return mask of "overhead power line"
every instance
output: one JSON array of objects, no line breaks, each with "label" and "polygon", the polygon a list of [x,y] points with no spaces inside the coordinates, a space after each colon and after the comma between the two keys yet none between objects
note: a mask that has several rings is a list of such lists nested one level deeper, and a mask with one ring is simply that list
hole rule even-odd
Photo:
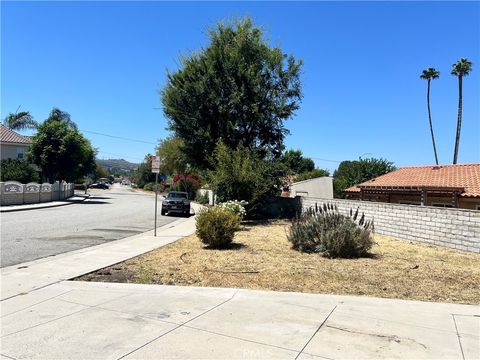
[{"label": "overhead power line", "polygon": [[329,162],[340,163],[343,161],[333,160],[320,158],[314,157],[310,157],[311,159],[324,161]]},{"label": "overhead power line", "polygon": [[129,138],[122,137],[113,135],[107,134],[91,131],[85,130],[80,130],[87,133],[89,133],[94,134],[112,138],[124,140],[134,142],[149,144],[157,145],[159,143],[147,141]]}]

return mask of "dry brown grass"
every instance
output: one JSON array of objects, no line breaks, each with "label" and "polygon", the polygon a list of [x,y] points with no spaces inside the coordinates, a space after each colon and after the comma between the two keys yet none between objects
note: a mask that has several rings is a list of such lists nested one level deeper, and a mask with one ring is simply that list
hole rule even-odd
[{"label": "dry brown grass", "polygon": [[148,283],[258,289],[320,293],[358,295],[406,299],[476,304],[480,302],[480,255],[460,252],[444,248],[418,244],[376,235],[371,258],[351,259],[327,259],[318,254],[307,254],[292,250],[286,236],[288,229],[288,222],[276,222],[263,225],[247,226],[236,234],[234,244],[230,249],[222,250],[205,249],[203,245],[194,235],[159,249],[81,278],[82,280],[135,282]]}]

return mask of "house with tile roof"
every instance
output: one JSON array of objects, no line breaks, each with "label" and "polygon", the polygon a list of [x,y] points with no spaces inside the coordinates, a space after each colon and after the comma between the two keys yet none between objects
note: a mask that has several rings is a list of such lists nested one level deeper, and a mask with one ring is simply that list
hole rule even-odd
[{"label": "house with tile roof", "polygon": [[0,156],[1,160],[6,159],[25,159],[25,154],[32,142],[30,138],[26,136],[23,136],[8,128],[0,124]]},{"label": "house with tile roof", "polygon": [[480,163],[472,164],[440,165],[402,167],[394,171],[349,188],[345,190],[347,198],[368,201],[373,201],[404,204],[443,207],[450,207],[480,210]]}]

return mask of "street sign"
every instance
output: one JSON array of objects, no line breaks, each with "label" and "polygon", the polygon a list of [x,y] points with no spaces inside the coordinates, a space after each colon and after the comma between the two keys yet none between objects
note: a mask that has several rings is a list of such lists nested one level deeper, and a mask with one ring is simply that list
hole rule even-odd
[{"label": "street sign", "polygon": [[153,156],[151,157],[152,163],[152,173],[154,173],[158,174],[160,171],[160,156]]}]

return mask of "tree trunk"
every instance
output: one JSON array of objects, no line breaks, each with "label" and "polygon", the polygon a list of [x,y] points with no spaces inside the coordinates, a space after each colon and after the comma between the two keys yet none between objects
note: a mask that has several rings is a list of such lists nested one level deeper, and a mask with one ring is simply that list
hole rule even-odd
[{"label": "tree trunk", "polygon": [[431,79],[428,79],[427,98],[427,103],[429,119],[429,123],[430,127],[431,135],[433,146],[434,153],[436,164],[436,165],[440,164],[438,163],[438,159],[435,141],[433,128],[431,116],[430,103],[430,87]]},{"label": "tree trunk", "polygon": [[459,80],[458,85],[459,83],[459,95],[458,110],[457,125],[456,136],[455,147],[454,151],[453,164],[457,164],[458,153],[459,147],[461,129],[462,115],[462,74],[460,73],[458,78]]}]

